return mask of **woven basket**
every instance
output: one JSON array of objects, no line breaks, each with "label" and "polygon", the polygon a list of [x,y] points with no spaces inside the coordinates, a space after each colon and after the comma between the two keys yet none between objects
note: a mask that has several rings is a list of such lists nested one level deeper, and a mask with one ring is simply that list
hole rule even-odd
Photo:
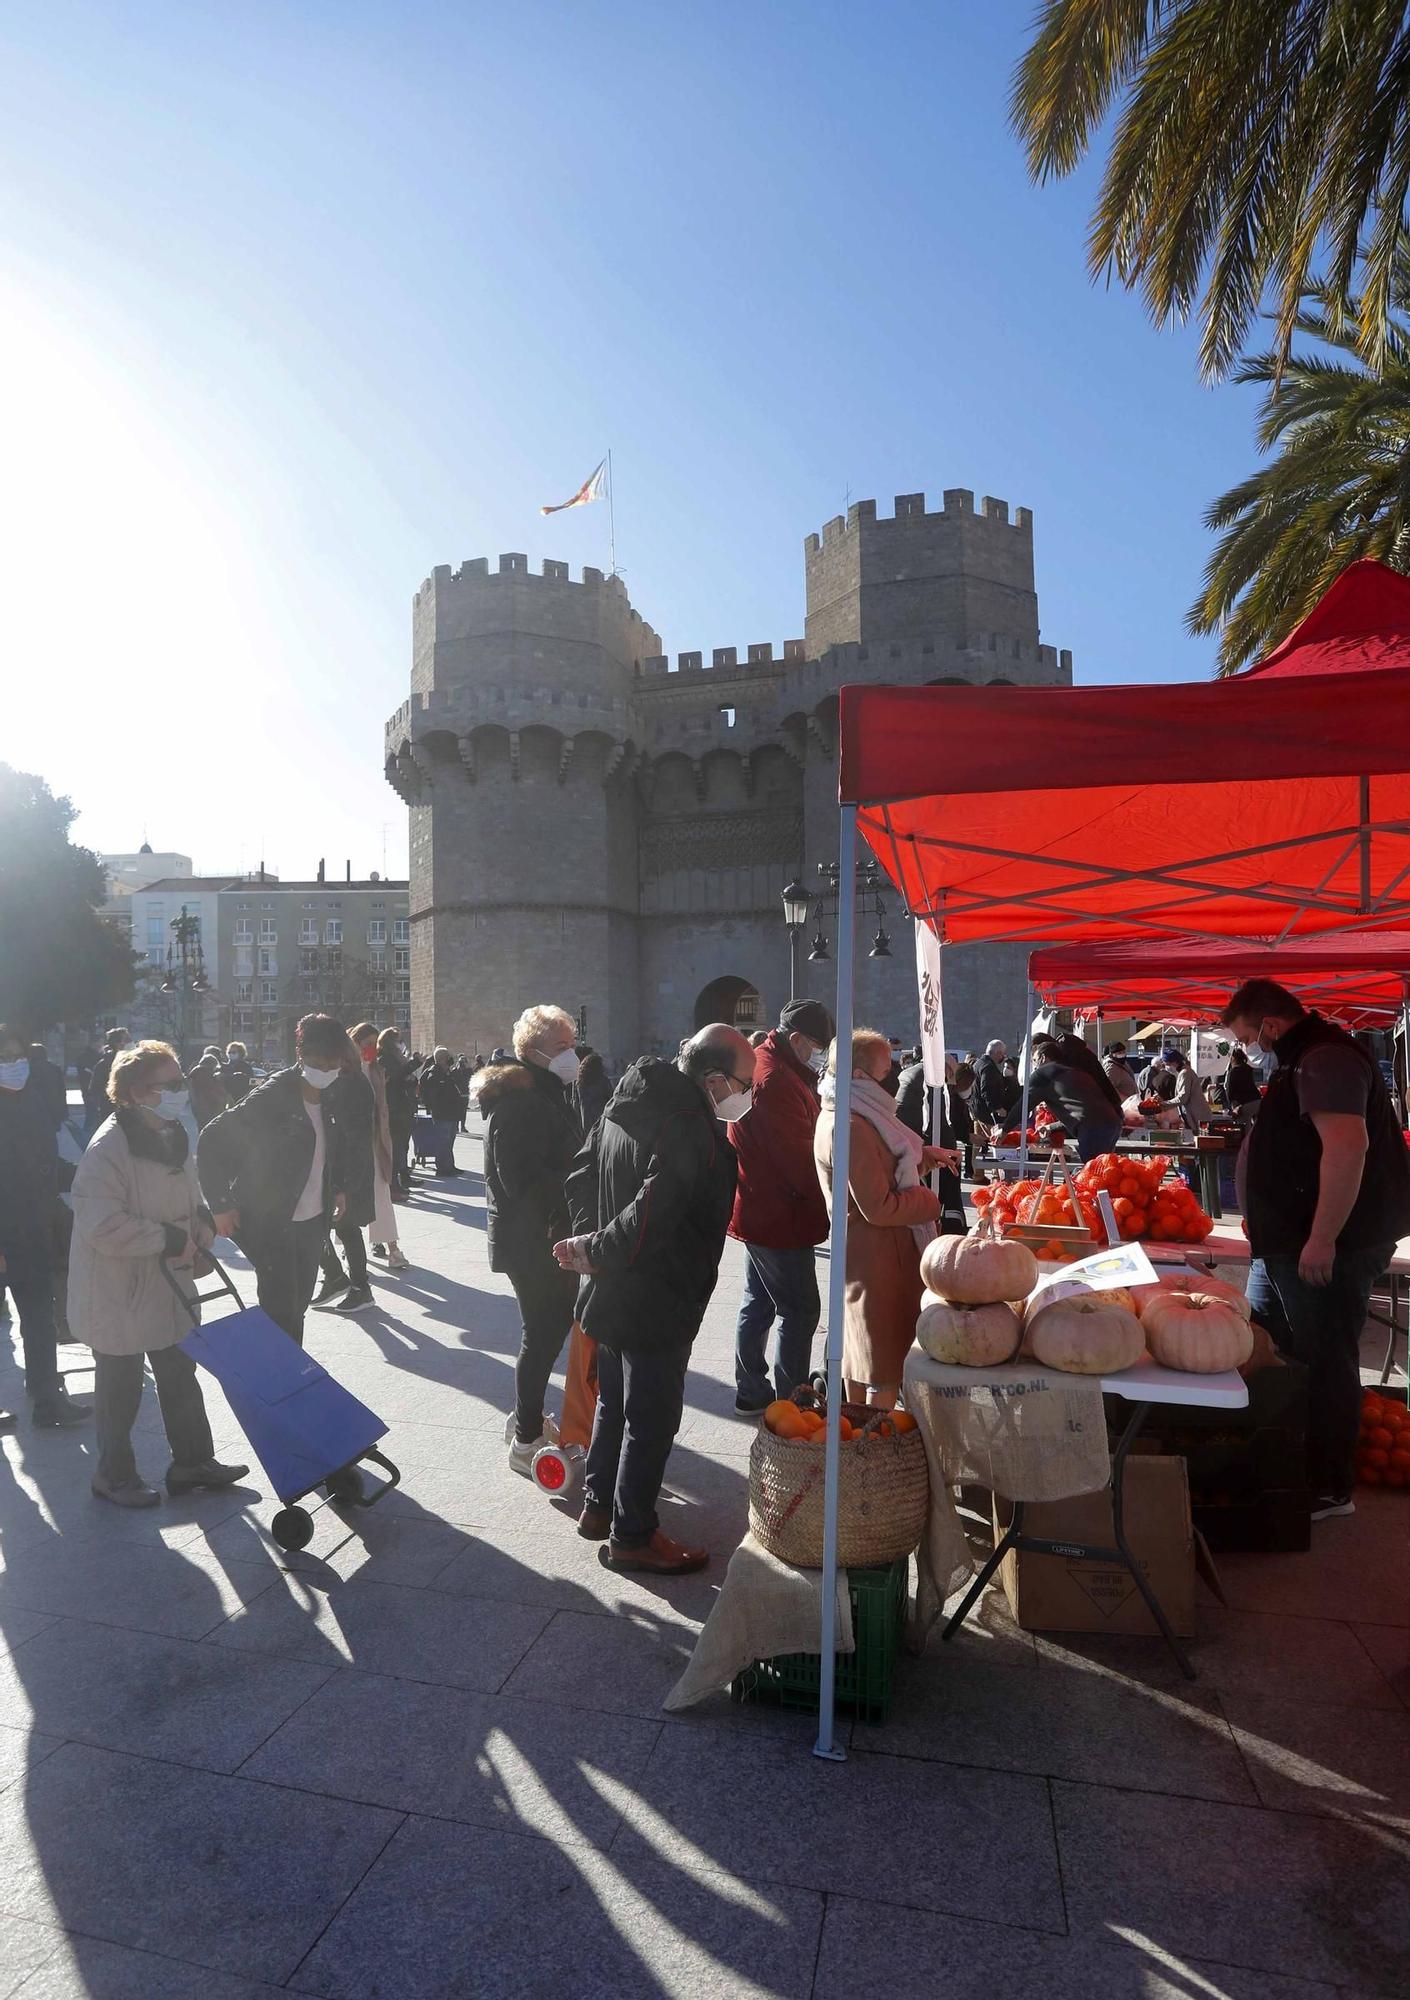
[{"label": "woven basket", "polygon": [[[871,1437],[863,1444],[842,1444],[840,1451],[838,1506],[838,1561],[844,1567],[885,1565],[914,1551],[920,1542],[928,1511],[929,1479],[922,1437],[916,1429],[898,1436]],[[823,1562],[824,1484],[825,1448],[820,1444],[783,1439],[760,1427],[750,1452],[749,1505],[751,1533],[771,1554],[794,1566],[817,1569]],[[849,1404],[844,1413],[859,1426],[878,1412]]]}]

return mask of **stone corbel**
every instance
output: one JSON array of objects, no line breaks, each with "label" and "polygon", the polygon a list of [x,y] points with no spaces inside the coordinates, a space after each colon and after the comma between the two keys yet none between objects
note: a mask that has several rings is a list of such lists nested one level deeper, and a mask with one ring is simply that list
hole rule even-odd
[{"label": "stone corbel", "polygon": [[564,737],[561,748],[557,776],[557,780],[560,786],[566,782],[573,759],[576,739],[569,737]]},{"label": "stone corbel", "polygon": [[520,732],[516,730],[508,731],[510,773],[512,781],[518,782],[520,778]]},{"label": "stone corbel", "polygon": [[458,738],[459,755],[468,781],[473,784],[478,780],[477,760],[473,734],[468,733]]}]

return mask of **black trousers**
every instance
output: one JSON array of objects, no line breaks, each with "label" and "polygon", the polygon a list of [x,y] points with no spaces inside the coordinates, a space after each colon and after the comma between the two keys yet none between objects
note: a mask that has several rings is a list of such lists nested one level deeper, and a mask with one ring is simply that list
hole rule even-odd
[{"label": "black trousers", "polygon": [[342,1246],[347,1262],[348,1275],[354,1285],[366,1287],[368,1269],[366,1247],[361,1228],[346,1221],[332,1225],[324,1240],[320,1255],[320,1267],[324,1277],[336,1280],[341,1279],[343,1272],[332,1243],[334,1235]]},{"label": "black trousers", "polygon": [[304,1318],[315,1288],[328,1226],[326,1217],[320,1216],[242,1238],[241,1245],[255,1267],[258,1303],[300,1346],[303,1342]]},{"label": "black trousers", "polygon": [[6,1263],[5,1282],[13,1298],[21,1332],[25,1373],[25,1386],[32,1400],[52,1398],[60,1388],[57,1364],[54,1290],[56,1278],[50,1233],[46,1227],[6,1241],[3,1251]]},{"label": "black trousers", "polygon": [[557,1265],[546,1247],[541,1261],[519,1265],[508,1272],[522,1318],[521,1345],[515,1368],[515,1413],[516,1439],[521,1443],[534,1442],[543,1432],[543,1403],[551,1373],[571,1329],[579,1279]]},{"label": "black trousers", "polygon": [[146,1353],[112,1355],[95,1351],[95,1411],[99,1474],[117,1484],[131,1483],[138,1475],[130,1435],[142,1401],[144,1362],[151,1367],[174,1468],[188,1468],[202,1464],[215,1456],[212,1439],[195,1364],[178,1344]]},{"label": "black trousers", "polygon": [[686,1377],[693,1339],[662,1347],[623,1351],[598,1344],[598,1402],[585,1473],[584,1498],[587,1505],[612,1512],[612,1543],[624,1548],[640,1548],[649,1544],[658,1527],[657,1500],[671,1450],[680,1425]]}]

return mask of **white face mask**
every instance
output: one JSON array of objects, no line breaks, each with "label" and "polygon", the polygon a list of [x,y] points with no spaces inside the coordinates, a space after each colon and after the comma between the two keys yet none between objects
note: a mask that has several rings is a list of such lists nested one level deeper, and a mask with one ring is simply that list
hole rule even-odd
[{"label": "white face mask", "polygon": [[807,1059],[807,1066],[816,1074],[820,1076],[826,1073],[828,1059],[827,1050],[818,1047]]},{"label": "white face mask", "polygon": [[301,1069],[303,1078],[308,1085],[316,1090],[321,1091],[329,1087],[342,1072],[337,1068],[324,1069],[311,1066],[306,1062],[302,1062]]},{"label": "white face mask", "polygon": [[550,1073],[566,1086],[571,1086],[577,1081],[581,1067],[579,1058],[571,1048],[563,1050],[548,1062],[547,1067]]},{"label": "white face mask", "polygon": [[732,1090],[726,1097],[715,1102],[714,1108],[718,1119],[725,1123],[739,1122],[752,1108],[752,1090]]},{"label": "white face mask", "polygon": [[186,1089],[176,1090],[163,1090],[158,1091],[157,1102],[144,1108],[152,1111],[164,1121],[171,1122],[179,1120],[187,1111],[189,1104],[189,1093]]},{"label": "white face mask", "polygon": [[27,1058],[19,1058],[8,1062],[0,1063],[0,1088],[16,1091],[23,1089],[29,1079],[30,1065]]}]

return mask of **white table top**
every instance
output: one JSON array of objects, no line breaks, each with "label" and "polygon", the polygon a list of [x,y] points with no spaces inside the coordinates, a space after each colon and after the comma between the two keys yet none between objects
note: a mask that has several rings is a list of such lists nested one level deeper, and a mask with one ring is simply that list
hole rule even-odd
[{"label": "white table top", "polygon": [[1025,1359],[985,1369],[938,1363],[914,1345],[905,1359],[905,1382],[917,1381],[953,1395],[987,1387],[1007,1396],[1027,1391],[1046,1392],[1088,1383],[1132,1401],[1234,1409],[1247,1407],[1248,1387],[1236,1370],[1212,1374],[1194,1374],[1163,1368],[1146,1357],[1129,1369],[1109,1376],[1096,1377],[1059,1371]]},{"label": "white table top", "polygon": [[[1250,1245],[1240,1228],[1217,1227],[1199,1245],[1184,1247],[1184,1260],[1197,1269],[1219,1263],[1249,1263],[1251,1259]],[[1399,1241],[1389,1267],[1390,1272],[1399,1275],[1410,1275],[1410,1236]]]}]

